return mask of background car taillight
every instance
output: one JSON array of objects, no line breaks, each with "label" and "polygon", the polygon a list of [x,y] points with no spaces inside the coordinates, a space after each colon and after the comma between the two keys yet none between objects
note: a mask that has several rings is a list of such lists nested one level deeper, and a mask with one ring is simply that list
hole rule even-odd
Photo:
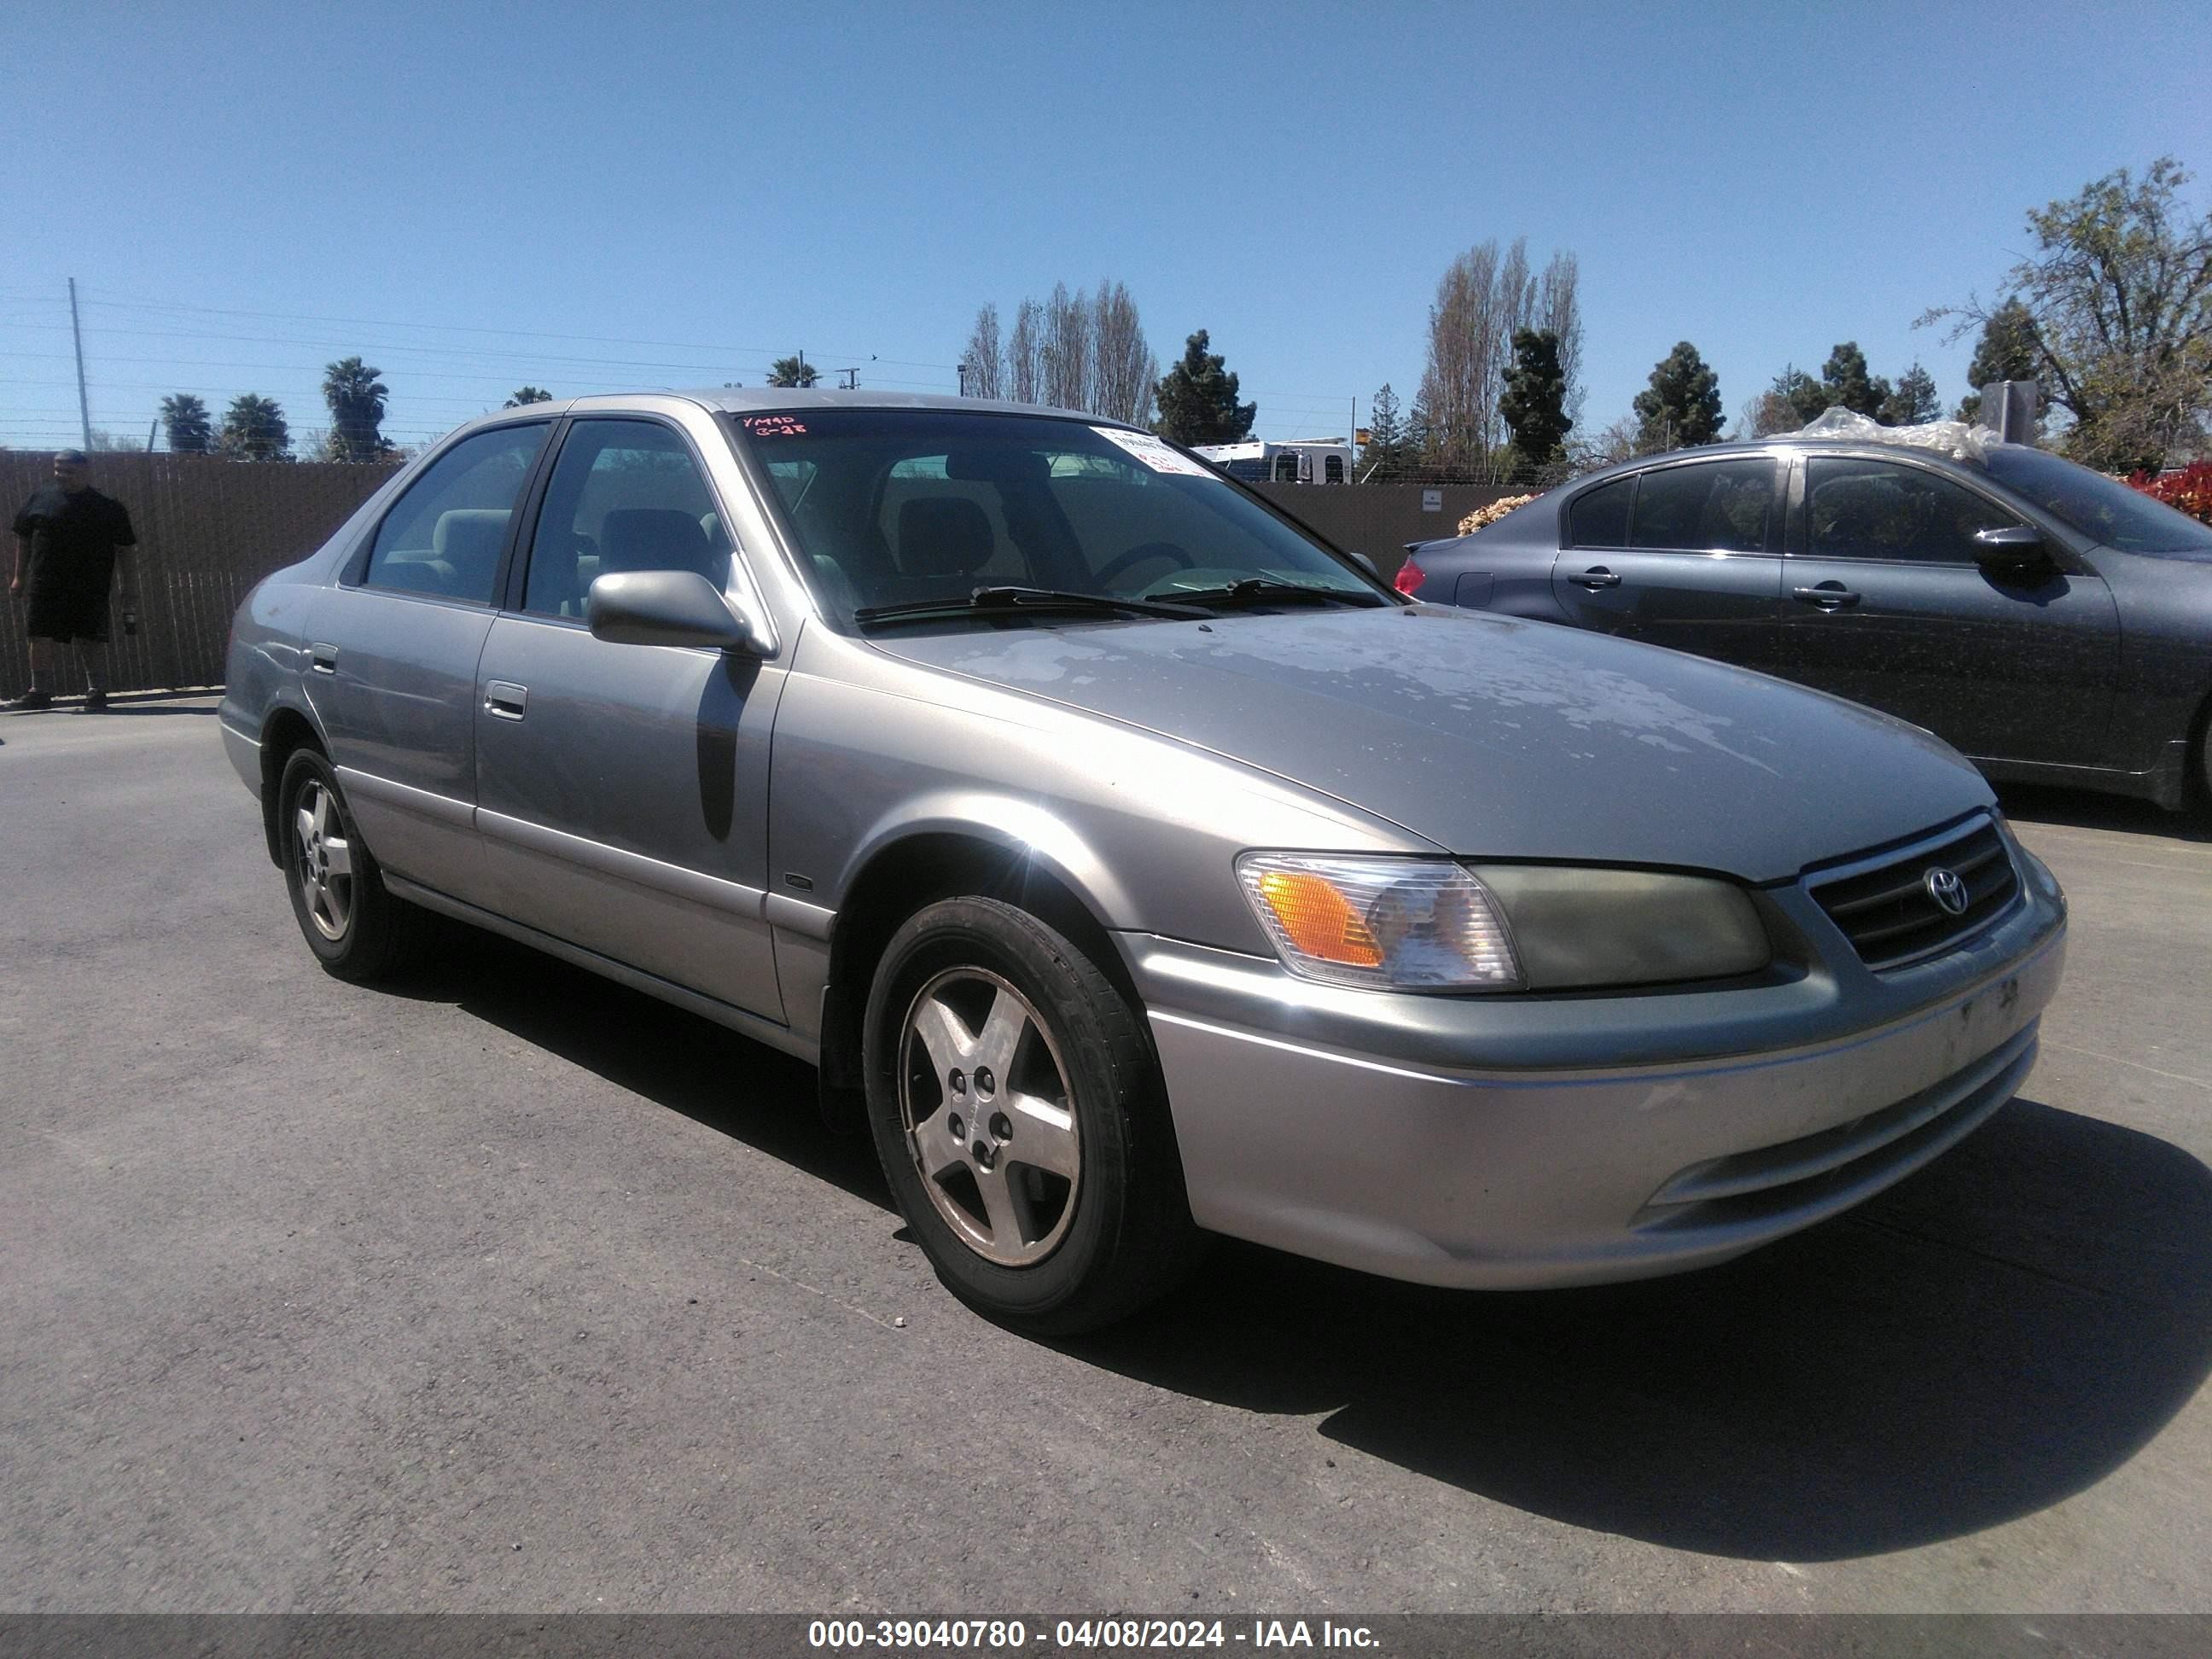
[{"label": "background car taillight", "polygon": [[1414,557],[1409,555],[1396,574],[1393,584],[1396,592],[1409,596],[1414,593],[1425,580],[1425,574]]}]

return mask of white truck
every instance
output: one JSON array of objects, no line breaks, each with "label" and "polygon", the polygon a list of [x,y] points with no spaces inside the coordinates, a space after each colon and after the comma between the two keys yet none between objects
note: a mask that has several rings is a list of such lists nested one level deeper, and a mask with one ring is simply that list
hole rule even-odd
[{"label": "white truck", "polygon": [[1352,482],[1353,453],[1351,444],[1337,439],[1279,442],[1256,441],[1223,445],[1194,446],[1194,453],[1236,477],[1253,481],[1334,484]]}]

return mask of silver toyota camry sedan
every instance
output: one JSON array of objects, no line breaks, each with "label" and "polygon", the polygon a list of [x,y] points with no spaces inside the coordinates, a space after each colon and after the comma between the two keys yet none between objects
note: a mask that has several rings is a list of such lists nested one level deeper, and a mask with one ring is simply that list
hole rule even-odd
[{"label": "silver toyota camry sedan", "polygon": [[460,428],[392,479],[314,555],[261,582],[237,614],[221,726],[311,951],[349,980],[394,970],[435,911],[520,939],[815,1063],[828,1115],[868,1127],[897,1203],[949,1289],[998,1320],[1062,1333],[1118,1318],[1172,1284],[1214,1233],[1437,1285],[1544,1286],[1632,1278],[1711,1264],[1844,1210],[1926,1163],[2000,1109],[2026,1077],[2063,957],[2064,902],[1967,763],[1919,729],[1826,696],[1676,653],[1569,629],[1408,601],[1261,498],[1151,434],[1085,416],[969,400],[775,391],[599,398],[500,412]]}]

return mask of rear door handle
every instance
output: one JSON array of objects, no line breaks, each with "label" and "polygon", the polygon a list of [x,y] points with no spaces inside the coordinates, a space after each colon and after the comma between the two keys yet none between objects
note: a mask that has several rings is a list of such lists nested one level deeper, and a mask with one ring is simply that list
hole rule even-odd
[{"label": "rear door handle", "polygon": [[484,705],[485,712],[496,718],[517,721],[524,720],[527,697],[527,688],[517,684],[494,680],[486,682]]},{"label": "rear door handle", "polygon": [[336,647],[328,644],[315,643],[309,645],[312,672],[329,675],[335,675],[337,672],[337,653]]},{"label": "rear door handle", "polygon": [[1591,591],[1620,586],[1623,581],[1621,576],[1601,566],[1570,577],[1570,581]]},{"label": "rear door handle", "polygon": [[1863,596],[1856,592],[1845,589],[1840,583],[1828,582],[1812,586],[1797,586],[1793,589],[1793,596],[1800,601],[1813,604],[1825,610],[1837,609],[1856,605]]}]

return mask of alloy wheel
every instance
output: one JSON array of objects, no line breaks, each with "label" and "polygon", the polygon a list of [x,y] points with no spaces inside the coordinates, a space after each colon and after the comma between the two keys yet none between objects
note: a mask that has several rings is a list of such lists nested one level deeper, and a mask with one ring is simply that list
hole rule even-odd
[{"label": "alloy wheel", "polygon": [[319,934],[333,944],[343,941],[350,923],[354,905],[353,851],[331,789],[320,780],[313,780],[301,791],[294,822],[299,847],[296,860],[307,917]]}]

